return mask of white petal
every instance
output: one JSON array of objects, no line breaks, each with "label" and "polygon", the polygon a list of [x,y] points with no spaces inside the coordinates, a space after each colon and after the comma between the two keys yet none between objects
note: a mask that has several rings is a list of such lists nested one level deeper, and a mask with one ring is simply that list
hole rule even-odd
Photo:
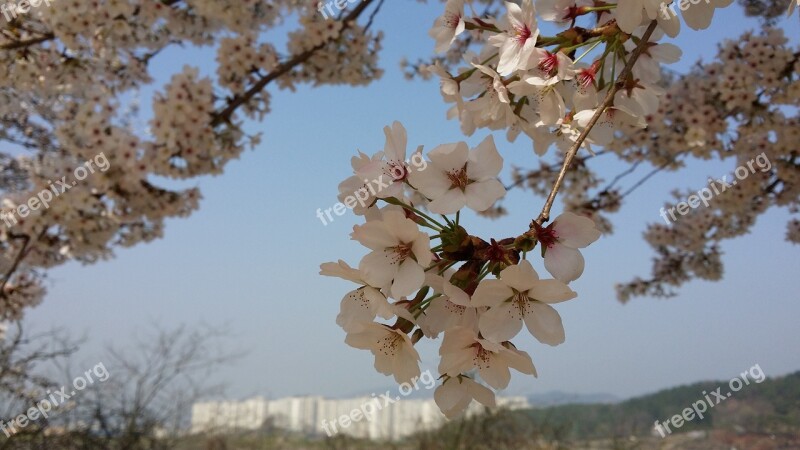
[{"label": "white petal", "polygon": [[467,206],[476,211],[484,211],[492,206],[496,201],[505,196],[506,191],[502,183],[495,179],[488,179],[490,180],[480,181],[467,185],[465,192]]},{"label": "white petal", "polygon": [[437,198],[444,194],[452,185],[452,181],[446,176],[444,172],[434,167],[430,167],[423,171],[410,171],[408,178],[408,182],[415,188],[428,198]]},{"label": "white petal", "polygon": [[496,401],[494,393],[489,389],[470,379],[463,379],[467,390],[472,397],[480,403],[491,408],[496,408]]},{"label": "white petal", "polygon": [[419,265],[426,267],[431,263],[433,256],[430,250],[430,240],[426,233],[420,233],[420,236],[415,239],[412,244],[412,251]]},{"label": "white petal", "polygon": [[336,323],[346,331],[354,330],[353,324],[361,322],[371,322],[376,318],[375,309],[365,295],[364,289],[359,289],[350,292],[344,296],[340,304],[340,312],[337,316]]},{"label": "white petal", "polygon": [[470,298],[468,294],[461,289],[448,282],[444,284],[443,289],[444,293],[449,299],[453,303],[457,305],[467,307],[471,306],[470,302]]},{"label": "white petal", "polygon": [[321,264],[320,267],[320,275],[327,276],[337,277],[360,284],[362,284],[362,280],[361,273],[356,269],[351,267],[344,261],[340,259],[337,263],[330,262]]},{"label": "white petal", "polygon": [[504,281],[493,279],[481,281],[472,296],[472,306],[478,307],[483,306],[494,307],[499,305],[513,296],[513,292]]},{"label": "white petal", "polygon": [[688,10],[682,12],[682,17],[690,28],[697,30],[706,29],[710,24],[715,10],[714,6],[701,0],[698,4],[692,4]]},{"label": "white petal", "polygon": [[600,237],[601,233],[595,226],[594,222],[590,219],[570,212],[565,212],[555,219],[553,227],[560,243],[573,248],[584,248],[594,242]]},{"label": "white petal", "polygon": [[664,63],[674,63],[680,60],[683,51],[678,47],[672,44],[664,43],[653,46],[649,49],[649,53],[658,61]]},{"label": "white petal", "polygon": [[549,280],[539,280],[527,293],[528,297],[545,303],[557,303],[572,299],[576,297],[577,293],[575,292],[564,283],[558,280],[547,279]]},{"label": "white petal", "polygon": [[527,291],[537,284],[539,277],[529,261],[523,259],[519,264],[510,266],[500,272],[500,277],[503,282],[510,287],[520,292],[524,292]]},{"label": "white petal", "polygon": [[466,391],[459,386],[459,380],[455,378],[451,378],[436,389],[434,393],[434,399],[437,405],[443,412],[452,410],[457,405],[461,402]]},{"label": "white petal", "polygon": [[520,316],[519,308],[511,302],[507,302],[490,309],[479,317],[479,328],[481,333],[485,339],[495,342],[503,342],[509,340],[518,334],[522,327],[522,319]]},{"label": "white petal", "polygon": [[511,376],[508,366],[503,364],[496,356],[489,358],[488,366],[479,369],[479,373],[482,380],[495,389],[504,389],[508,386]]},{"label": "white petal", "polygon": [[394,277],[398,267],[392,264],[393,253],[385,250],[376,250],[364,256],[359,264],[359,268],[365,280],[369,285],[380,288],[386,287]]},{"label": "white petal", "polygon": [[403,261],[400,265],[391,288],[392,297],[396,299],[407,296],[422,287],[425,277],[424,269],[414,261],[409,258]]},{"label": "white petal", "polygon": [[641,24],[643,5],[641,0],[619,0],[617,4],[617,8],[614,10],[619,28],[627,33],[631,34]]},{"label": "white petal", "polygon": [[386,230],[394,236],[396,237],[396,241],[406,243],[410,243],[417,239],[420,234],[419,226],[412,220],[405,217],[404,213],[397,211],[388,211],[384,213],[384,222]]},{"label": "white petal", "polygon": [[545,267],[552,276],[561,281],[568,283],[575,280],[580,277],[584,269],[584,258],[578,250],[556,243],[546,251],[544,259]]},{"label": "white petal", "polygon": [[459,142],[457,143],[445,144],[435,147],[428,155],[431,161],[432,165],[444,172],[448,172],[462,169],[467,163],[469,155],[469,148],[465,142]]},{"label": "white petal", "polygon": [[467,166],[467,175],[470,180],[480,180],[491,179],[497,177],[503,166],[503,159],[497,149],[492,135],[488,135],[470,154]]},{"label": "white petal", "polygon": [[395,379],[398,383],[404,383],[409,382],[416,377],[418,378],[421,372],[418,363],[420,359],[418,353],[411,343],[409,342],[401,346],[400,352],[393,360],[393,371]]},{"label": "white petal", "polygon": [[428,209],[432,212],[439,214],[452,214],[464,208],[467,202],[467,198],[460,189],[455,188],[449,190],[442,196],[431,201],[428,205]]},{"label": "white petal", "polygon": [[537,376],[536,370],[531,358],[528,353],[511,348],[504,352],[502,356],[506,361],[509,367],[513,368],[521,373],[530,375]]},{"label": "white petal", "polygon": [[553,346],[559,345],[565,341],[565,335],[562,322],[560,316],[556,310],[549,305],[537,302],[531,302],[526,312],[524,319],[526,326],[529,331],[536,339],[545,344]]},{"label": "white petal", "polygon": [[382,221],[368,222],[362,225],[356,225],[352,234],[352,238],[368,248],[372,250],[380,250],[397,245],[399,243],[396,237],[392,235]]},{"label": "white petal", "polygon": [[395,121],[392,125],[392,127],[385,127],[384,131],[386,138],[386,144],[384,152],[388,161],[405,161],[407,142],[407,134],[406,130],[400,122]]}]

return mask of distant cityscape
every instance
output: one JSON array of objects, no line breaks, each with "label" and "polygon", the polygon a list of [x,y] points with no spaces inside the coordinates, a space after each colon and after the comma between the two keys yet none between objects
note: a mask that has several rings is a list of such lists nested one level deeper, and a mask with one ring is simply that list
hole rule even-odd
[{"label": "distant cityscape", "polygon": [[[321,436],[341,433],[354,437],[378,440],[397,440],[420,431],[436,429],[446,421],[433,399],[423,399],[405,398],[385,406],[371,414],[371,418],[363,417],[359,420],[342,420],[343,416],[351,417],[364,416],[353,412],[363,410],[364,406],[379,401],[374,397],[368,396],[344,399],[329,399],[317,396],[304,396],[270,400],[260,397],[239,401],[208,401],[194,404],[192,408],[191,433],[224,433],[237,430],[255,430],[271,426],[311,436]],[[497,397],[498,408],[517,409],[531,408],[527,397]],[[485,408],[474,401],[467,410],[468,415],[480,414]]]}]

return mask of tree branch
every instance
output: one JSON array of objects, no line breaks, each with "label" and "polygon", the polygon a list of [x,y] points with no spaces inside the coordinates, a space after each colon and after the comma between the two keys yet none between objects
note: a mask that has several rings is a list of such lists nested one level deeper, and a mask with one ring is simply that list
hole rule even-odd
[{"label": "tree branch", "polygon": [[613,86],[611,86],[604,100],[595,112],[585,128],[570,148],[566,155],[559,174],[553,187],[538,218],[532,221],[530,225],[531,230],[535,229],[535,225],[540,225],[549,220],[552,206],[565,177],[567,171],[578,151],[592,129],[606,109],[610,106],[613,101],[615,95],[621,88],[632,70],[633,66],[647,46],[649,39],[657,25],[657,21],[653,20],[648,27],[641,39],[639,45],[635,48],[622,71]]},{"label": "tree branch", "polygon": [[[229,121],[231,116],[239,107],[248,102],[256,95],[262,91],[269,83],[284,75],[299,65],[303,63],[316,53],[338,37],[331,38],[320,44],[293,57],[287,61],[281,64],[274,70],[262,78],[243,94],[238,94],[229,100],[228,104],[223,110],[213,114],[211,124],[212,128]],[[339,36],[348,28],[374,0],[363,0],[353,11],[344,18],[344,23]]]}]

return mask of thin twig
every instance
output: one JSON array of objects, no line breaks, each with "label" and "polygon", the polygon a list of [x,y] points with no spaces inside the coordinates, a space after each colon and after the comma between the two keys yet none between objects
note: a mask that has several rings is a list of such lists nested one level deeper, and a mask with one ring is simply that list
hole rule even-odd
[{"label": "thin twig", "polygon": [[531,223],[530,228],[534,229],[536,225],[540,225],[549,220],[551,208],[565,177],[567,171],[579,149],[587,137],[589,133],[606,109],[613,101],[615,95],[624,84],[632,70],[633,66],[647,46],[649,39],[657,25],[657,21],[653,20],[648,27],[637,46],[632,53],[624,68],[617,78],[617,80],[610,88],[602,104],[599,106],[583,131],[578,137],[565,156],[564,162],[554,185],[539,216]]},{"label": "thin twig", "polygon": [[55,39],[55,34],[51,32],[40,37],[22,41],[16,41],[8,44],[0,45],[0,50],[12,50],[16,49],[23,48],[34,45],[51,40]]}]

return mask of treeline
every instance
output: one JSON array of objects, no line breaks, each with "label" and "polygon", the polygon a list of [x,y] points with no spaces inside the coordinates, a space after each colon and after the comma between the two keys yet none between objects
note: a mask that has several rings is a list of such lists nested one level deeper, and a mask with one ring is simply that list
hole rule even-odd
[{"label": "treeline", "polygon": [[768,378],[757,384],[753,382],[716,404],[716,399],[710,393],[721,387],[723,395],[730,391],[727,381],[700,382],[668,389],[615,404],[563,405],[521,412],[549,439],[594,439],[631,436],[644,436],[653,434],[655,420],[665,421],[704,398],[703,392],[708,394],[714,404],[704,415],[702,421],[695,418],[680,427],[679,432],[723,428],[758,433],[800,433],[800,371],[778,378]]}]

